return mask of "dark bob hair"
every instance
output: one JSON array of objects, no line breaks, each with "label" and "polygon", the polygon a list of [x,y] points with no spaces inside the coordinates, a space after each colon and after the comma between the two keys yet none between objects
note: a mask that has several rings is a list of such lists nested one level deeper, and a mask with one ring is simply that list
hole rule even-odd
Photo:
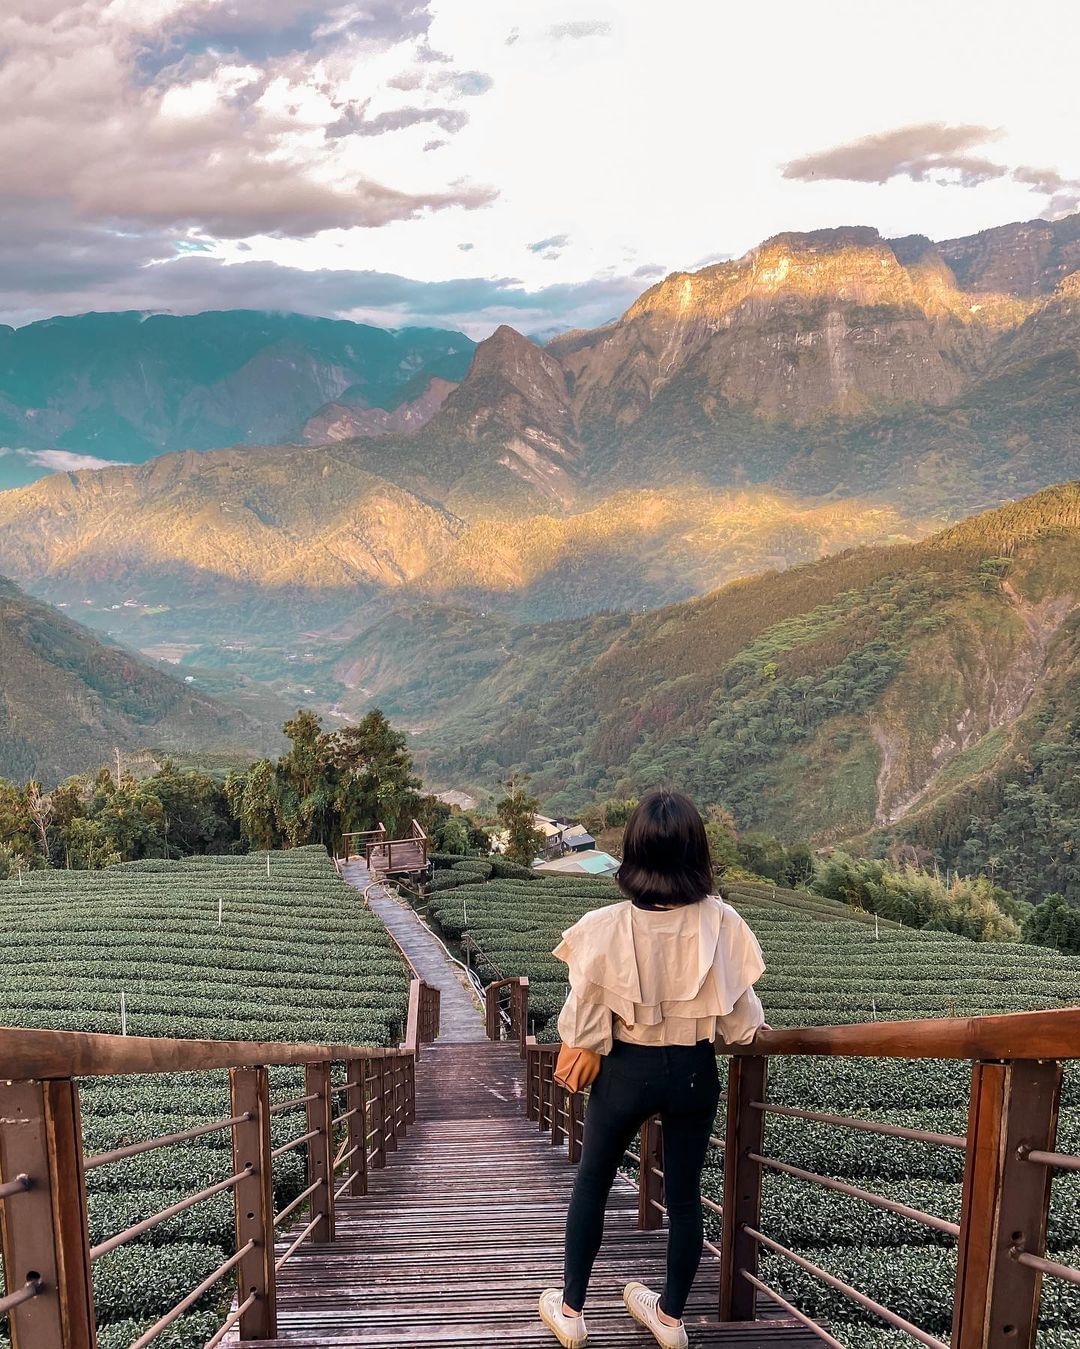
[{"label": "dark bob hair", "polygon": [[622,861],[615,878],[621,891],[638,907],[651,908],[686,905],[698,902],[714,890],[710,850],[702,818],[691,800],[679,792],[660,789],[645,796],[633,810],[625,826]]}]

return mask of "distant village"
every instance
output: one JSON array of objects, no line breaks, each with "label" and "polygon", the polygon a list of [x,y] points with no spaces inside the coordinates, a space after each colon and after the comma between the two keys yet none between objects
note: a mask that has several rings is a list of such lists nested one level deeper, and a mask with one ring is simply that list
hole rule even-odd
[{"label": "distant village", "polygon": [[[536,813],[533,818],[536,831],[542,836],[541,849],[531,866],[541,872],[603,876],[611,875],[618,869],[619,860],[597,846],[595,839],[580,822],[564,817],[551,817]],[[478,803],[474,797],[462,791],[450,790],[437,794],[437,799],[448,805],[464,810],[474,809]],[[492,852],[504,853],[508,843],[506,832],[494,832],[491,837]]]}]

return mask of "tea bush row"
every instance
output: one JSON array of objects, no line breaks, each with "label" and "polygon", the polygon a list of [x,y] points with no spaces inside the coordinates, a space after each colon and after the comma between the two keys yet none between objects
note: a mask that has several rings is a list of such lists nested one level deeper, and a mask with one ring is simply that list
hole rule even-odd
[{"label": "tea bush row", "polygon": [[[0,1024],[119,1033],[121,992],[125,998],[128,1033],[181,1037],[385,1044],[399,1040],[406,1014],[409,972],[383,925],[342,881],[322,848],[271,854],[268,878],[266,854],[123,865],[103,872],[40,872],[0,885],[7,941],[0,959]],[[232,1249],[232,1201],[227,1194],[208,1200],[97,1262],[94,1273],[102,1349],[125,1349],[150,1323],[199,1283]],[[228,1074],[210,1073],[86,1080],[80,1087],[85,1146],[91,1155],[229,1116]],[[87,1176],[92,1241],[99,1241],[232,1172],[231,1139],[227,1131],[95,1168]],[[166,1349],[200,1349],[223,1316],[220,1288],[158,1342]],[[306,1184],[302,1149],[277,1158],[273,1183],[279,1208]],[[272,1120],[275,1147],[303,1133],[303,1113],[289,1112]],[[274,1069],[275,1100],[299,1093],[297,1070]]]},{"label": "tea bush row", "polygon": [[[853,913],[841,904],[771,887],[739,884],[728,895],[761,941],[768,970],[758,986],[772,1025],[835,1024],[1035,1009],[1080,1002],[1080,959],[1014,943],[973,943],[952,934],[918,931]],[[948,1332],[956,1244],[941,1234],[797,1179],[769,1173],[764,1183],[764,1229],[933,1333]],[[464,882],[431,894],[429,913],[451,941],[467,934],[481,951],[472,961],[481,976],[528,974],[530,1017],[539,1039],[554,1038],[554,1019],[566,995],[565,966],[550,954],[562,931],[588,910],[619,898],[611,882],[564,878],[497,878],[480,884]],[[964,1136],[971,1066],[954,1062],[779,1058],[770,1063],[769,1098],[781,1103]],[[962,1151],[772,1115],[766,1129],[766,1153],[814,1173],[833,1176],[955,1221],[963,1172]],[[877,1322],[786,1262],[765,1260],[768,1279],[804,1310],[831,1323],[854,1349],[898,1343],[878,1336]],[[1080,1239],[1080,1185],[1066,1177],[1055,1182],[1049,1232],[1054,1257],[1075,1263]],[[1079,1349],[1077,1290],[1050,1289],[1049,1281],[1041,1349]],[[1080,1153],[1080,1073],[1067,1073],[1058,1146]],[[720,1198],[723,1162],[716,1153],[705,1172],[705,1191]]]}]

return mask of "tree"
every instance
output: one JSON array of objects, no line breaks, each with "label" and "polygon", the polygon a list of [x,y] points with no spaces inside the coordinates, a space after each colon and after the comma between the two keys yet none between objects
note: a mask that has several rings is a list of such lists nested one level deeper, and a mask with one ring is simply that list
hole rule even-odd
[{"label": "tree", "polygon": [[380,709],[372,709],[356,725],[325,733],[316,713],[302,709],[282,727],[292,746],[277,761],[259,760],[243,774],[231,774],[224,787],[229,809],[249,847],[260,849],[320,843],[333,851],[343,833],[372,829],[382,822],[391,836],[406,829],[411,818],[423,815],[432,823],[438,818],[430,799],[419,795],[420,780],[414,776],[404,734],[395,730]]},{"label": "tree", "polygon": [[234,852],[238,846],[240,831],[230,809],[224,786],[211,776],[194,770],[180,770],[167,759],[157,773],[140,783],[143,794],[153,797],[161,804],[164,818],[163,856]]},{"label": "tree", "polygon": [[539,809],[539,800],[527,793],[526,786],[529,778],[523,777],[506,782],[507,795],[497,803],[496,813],[508,836],[505,854],[508,860],[524,865],[530,865],[542,847],[544,837],[535,826],[535,817]]},{"label": "tree", "polygon": [[437,851],[464,856],[469,851],[469,832],[466,821],[460,814],[450,816],[438,826],[433,838]]},{"label": "tree", "polygon": [[249,847],[259,850],[269,850],[279,843],[277,786],[274,763],[266,758],[253,763],[245,773],[230,773],[225,782],[225,792],[231,813]]},{"label": "tree", "polygon": [[704,824],[714,871],[720,875],[729,868],[740,864],[736,822],[730,811],[723,806],[714,804],[706,808]]},{"label": "tree", "polygon": [[1069,905],[1061,894],[1051,894],[1029,914],[1023,925],[1023,940],[1073,954],[1080,954],[1080,911]]},{"label": "tree", "polygon": [[974,940],[1011,941],[1020,937],[1020,925],[1004,909],[1012,898],[985,877],[954,877],[947,883],[940,875],[905,866],[898,870],[882,859],[855,858],[838,849],[817,862],[811,890],[865,911],[928,930],[953,932]]},{"label": "tree", "polygon": [[318,842],[333,848],[339,833],[331,737],[323,733],[318,715],[309,709],[301,709],[295,717],[284,723],[283,732],[292,741],[290,750],[278,760],[275,774],[277,782],[278,822],[289,847]]},{"label": "tree", "polygon": [[53,811],[52,797],[43,793],[39,782],[32,780],[26,785],[25,794],[27,812],[37,832],[42,856],[47,865],[50,858],[50,843],[48,830]]},{"label": "tree", "polygon": [[338,730],[329,737],[330,759],[337,773],[335,804],[342,832],[374,828],[381,822],[392,836],[405,830],[420,808],[419,780],[413,773],[405,735],[395,730],[380,709],[372,709],[354,726]]},{"label": "tree", "polygon": [[25,793],[10,783],[0,780],[0,848],[3,848],[8,867],[17,870],[46,864],[47,859],[43,859],[40,851],[39,838],[28,808]]}]

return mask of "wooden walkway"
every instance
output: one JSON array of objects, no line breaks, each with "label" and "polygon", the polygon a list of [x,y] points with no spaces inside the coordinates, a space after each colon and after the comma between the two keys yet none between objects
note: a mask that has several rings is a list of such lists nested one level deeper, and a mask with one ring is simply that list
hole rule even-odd
[{"label": "wooden walkway", "polygon": [[486,1041],[484,1012],[464,973],[449,961],[442,947],[408,904],[391,890],[377,882],[362,860],[354,859],[342,866],[342,878],[367,898],[368,907],[383,922],[419,977],[440,990],[440,1041]]},{"label": "wooden walkway", "polygon": [[[336,1242],[331,1246],[302,1246],[284,1268],[279,1281],[279,1340],[259,1343],[265,1349],[328,1349],[359,1345],[449,1349],[498,1344],[544,1349],[557,1343],[536,1315],[538,1295],[545,1286],[561,1286],[563,1229],[575,1168],[524,1116],[520,1060],[515,1045],[490,1043],[439,1043],[424,1047],[416,1077],[417,1118],[384,1169],[370,1172],[367,1198],[338,1201]],[[591,1344],[645,1348],[656,1342],[624,1312],[621,1288],[632,1277],[659,1287],[664,1261],[666,1233],[638,1230],[636,1188],[620,1179],[612,1194],[603,1246],[593,1276],[586,1312]],[[715,1322],[719,1270],[706,1253],[686,1317],[692,1346],[748,1349],[818,1344],[815,1337],[788,1322],[722,1327]]]}]

